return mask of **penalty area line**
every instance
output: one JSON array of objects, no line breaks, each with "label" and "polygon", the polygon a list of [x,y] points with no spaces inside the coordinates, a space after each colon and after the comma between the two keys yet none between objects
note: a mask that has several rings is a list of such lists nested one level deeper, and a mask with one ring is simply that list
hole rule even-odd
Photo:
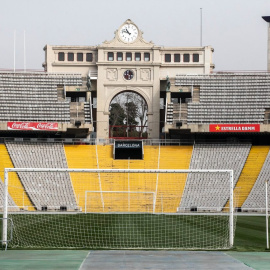
[{"label": "penalty area line", "polygon": [[85,261],[89,256],[91,252],[90,250],[89,252],[85,258],[82,262],[79,268],[79,270],[81,270],[83,265]]}]

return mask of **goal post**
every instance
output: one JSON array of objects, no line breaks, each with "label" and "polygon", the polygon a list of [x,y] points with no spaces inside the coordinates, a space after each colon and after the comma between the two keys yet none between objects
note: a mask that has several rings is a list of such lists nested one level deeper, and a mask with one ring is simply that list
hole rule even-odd
[{"label": "goal post", "polygon": [[[236,218],[234,214],[233,170],[214,170],[186,169],[182,170],[152,169],[97,169],[33,168],[6,168],[4,175],[4,194],[2,244],[6,246],[16,247],[79,248],[115,249],[119,248],[132,249],[136,248],[149,249],[226,249],[233,247]],[[19,205],[20,200],[14,197],[12,189],[19,189],[15,180],[16,176],[21,182],[20,193],[29,199],[26,208]],[[7,198],[11,195],[20,210],[12,211]],[[10,237],[8,219],[12,219],[13,227],[13,241],[8,241]],[[229,200],[229,210],[224,208]],[[41,190],[38,196],[36,190]]]}]

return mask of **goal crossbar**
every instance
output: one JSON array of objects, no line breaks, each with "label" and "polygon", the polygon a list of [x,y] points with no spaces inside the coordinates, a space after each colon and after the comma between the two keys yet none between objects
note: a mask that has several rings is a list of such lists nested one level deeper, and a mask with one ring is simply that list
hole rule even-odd
[{"label": "goal crossbar", "polygon": [[4,189],[3,222],[3,236],[2,241],[3,245],[7,245],[8,241],[7,236],[8,238],[8,221],[7,223],[8,217],[8,173],[11,172],[57,172],[66,172],[70,173],[74,172],[87,173],[110,173],[108,172],[117,173],[155,173],[159,174],[168,173],[214,173],[225,173],[229,175],[229,188],[230,186],[229,199],[229,242],[231,247],[233,246],[234,238],[234,231],[233,210],[234,212],[233,205],[233,189],[234,185],[233,180],[233,170],[229,170],[197,169],[78,169],[56,168],[5,168],[4,173]]}]

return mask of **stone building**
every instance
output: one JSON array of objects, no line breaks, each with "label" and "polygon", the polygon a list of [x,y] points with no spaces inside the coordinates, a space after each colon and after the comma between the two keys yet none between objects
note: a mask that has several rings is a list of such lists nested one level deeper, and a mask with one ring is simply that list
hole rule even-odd
[{"label": "stone building", "polygon": [[[142,31],[135,23],[128,19],[116,30],[114,38],[110,41],[105,41],[97,46],[65,46],[47,45],[44,47],[45,55],[44,70],[50,73],[72,73],[81,74],[83,81],[83,86],[65,86],[66,98],[74,102],[90,102],[93,125],[97,138],[101,139],[105,139],[109,137],[109,107],[114,97],[121,93],[128,91],[132,91],[143,97],[147,104],[148,127],[147,128],[148,138],[159,138],[162,131],[166,131],[166,104],[173,99],[171,93],[177,93],[177,101],[191,98],[192,90],[189,86],[179,91],[179,86],[175,85],[175,79],[177,75],[186,74],[209,74],[213,71],[214,65],[212,61],[213,48],[211,46],[199,47],[166,47],[157,45],[152,42],[144,40]],[[91,88],[87,88],[87,77],[89,76],[91,84]],[[170,89],[166,88],[168,80],[170,83]]]}]

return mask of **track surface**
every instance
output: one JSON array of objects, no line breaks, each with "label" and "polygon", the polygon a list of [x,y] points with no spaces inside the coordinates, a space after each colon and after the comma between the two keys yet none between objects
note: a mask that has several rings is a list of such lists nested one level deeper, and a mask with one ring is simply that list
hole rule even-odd
[{"label": "track surface", "polygon": [[202,251],[162,251],[120,250],[101,251],[99,250],[90,251],[84,250],[9,250],[7,251],[0,251],[0,270],[37,269],[41,270],[45,269],[88,270],[102,270],[106,269],[113,270],[132,270],[137,269],[160,270],[171,269],[175,270],[180,269],[241,269],[270,269],[270,252],[220,252],[216,251],[212,252]]}]

